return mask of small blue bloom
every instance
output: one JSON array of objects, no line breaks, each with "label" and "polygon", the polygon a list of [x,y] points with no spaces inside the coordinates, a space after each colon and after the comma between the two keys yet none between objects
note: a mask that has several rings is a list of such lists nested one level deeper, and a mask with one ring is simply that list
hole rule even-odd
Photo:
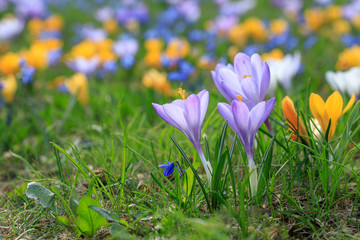
[{"label": "small blue bloom", "polygon": [[58,88],[60,92],[68,93],[69,92],[65,84],[61,84]]},{"label": "small blue bloom", "polygon": [[315,36],[313,35],[311,36],[310,36],[305,40],[304,45],[304,49],[309,50],[318,40],[319,39]]},{"label": "small blue bloom", "polygon": [[23,59],[20,63],[21,69],[21,78],[23,83],[26,84],[33,82],[33,75],[34,75],[36,71],[35,68],[31,67],[26,65],[26,61],[24,60]]},{"label": "small blue bloom", "polygon": [[57,49],[57,50],[50,51],[48,56],[49,64],[52,66],[56,65],[60,60],[62,55],[62,53],[61,49]]},{"label": "small blue bloom", "polygon": [[178,171],[179,175],[182,176],[181,171],[186,171],[180,168],[176,165],[175,164],[174,162],[171,163],[165,160],[168,164],[162,164],[157,167],[160,168],[164,168],[164,176],[169,176],[174,172],[175,166]]},{"label": "small blue bloom", "polygon": [[103,65],[103,69],[106,73],[110,73],[112,74],[116,71],[118,67],[115,61],[106,61]]},{"label": "small blue bloom", "polygon": [[135,64],[135,60],[136,60],[134,56],[126,56],[122,59],[121,60],[121,64],[125,69],[129,69]]}]

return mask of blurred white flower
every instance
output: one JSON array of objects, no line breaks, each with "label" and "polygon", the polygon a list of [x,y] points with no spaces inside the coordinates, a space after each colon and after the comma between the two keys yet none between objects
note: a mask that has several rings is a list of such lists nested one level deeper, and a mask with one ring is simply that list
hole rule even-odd
[{"label": "blurred white flower", "polygon": [[358,67],[354,67],[349,70],[344,72],[339,71],[337,72],[332,72],[330,71],[326,72],[326,79],[333,89],[336,90],[340,91],[341,93],[345,93],[349,95],[350,97],[354,92],[356,96],[359,96],[360,92],[360,68]]},{"label": "blurred white flower", "polygon": [[285,90],[286,91],[290,91],[292,87],[292,78],[296,75],[299,70],[301,66],[301,56],[300,52],[297,52],[293,55],[287,54],[284,58],[280,59],[271,59],[267,60],[268,65],[269,65],[271,77],[269,89],[268,93],[272,96],[274,95],[277,87],[278,82]]},{"label": "blurred white flower", "polygon": [[24,22],[19,19],[15,17],[5,17],[7,18],[3,18],[0,22],[0,41],[7,41],[12,39],[22,32],[22,31],[24,27]]}]

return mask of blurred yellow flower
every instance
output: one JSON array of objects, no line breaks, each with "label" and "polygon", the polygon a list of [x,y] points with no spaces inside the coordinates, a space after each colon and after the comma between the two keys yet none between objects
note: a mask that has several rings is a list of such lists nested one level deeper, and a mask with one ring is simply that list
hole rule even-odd
[{"label": "blurred yellow flower", "polygon": [[103,28],[110,34],[116,34],[118,31],[118,24],[116,20],[112,18],[109,19],[104,22],[103,23]]},{"label": "blurred yellow flower", "polygon": [[145,56],[145,62],[148,66],[153,67],[157,67],[157,68],[161,66],[161,59],[162,53],[161,53],[163,45],[163,41],[160,39],[155,38],[153,39],[149,39],[145,41],[145,48],[147,51],[146,55]]},{"label": "blurred yellow flower", "polygon": [[36,18],[32,18],[34,19],[29,20],[28,24],[28,28],[31,34],[35,36],[39,35],[43,30],[45,26],[44,22],[40,19]]},{"label": "blurred yellow flower", "polygon": [[360,28],[360,13],[358,14],[354,17],[351,19],[351,22],[355,28],[359,30]]},{"label": "blurred yellow flower", "polygon": [[167,95],[167,96],[171,96],[172,94],[171,87],[169,82],[167,79],[167,74],[164,72],[160,72],[155,69],[150,69],[149,71],[145,73],[142,79],[142,82],[146,87],[154,89]]},{"label": "blurred yellow flower", "polygon": [[9,52],[4,55],[0,57],[0,72],[5,75],[12,75],[16,73],[19,70],[20,66],[20,61],[21,59],[19,55],[15,53]]},{"label": "blurred yellow flower", "polygon": [[288,28],[289,26],[288,22],[284,19],[275,19],[270,22],[270,30],[272,34],[276,35],[280,35],[284,33]]},{"label": "blurred yellow flower", "polygon": [[262,61],[267,61],[271,59],[280,60],[284,58],[283,51],[282,53],[281,49],[275,48],[277,49],[273,49],[271,52],[262,54],[261,57],[264,60]]},{"label": "blurred yellow flower", "polygon": [[318,121],[322,131],[325,136],[328,129],[330,120],[331,120],[328,137],[329,141],[333,136],[335,132],[338,120],[338,119],[352,107],[355,101],[355,94],[353,94],[347,106],[343,110],[343,99],[339,92],[335,91],[334,93],[329,96],[325,103],[322,98],[317,94],[312,93],[309,99],[309,103],[311,111],[314,116]]},{"label": "blurred yellow flower", "polygon": [[228,33],[228,37],[231,42],[237,45],[242,46],[246,43],[247,39],[247,31],[244,26],[243,24],[238,24],[230,29]]},{"label": "blurred yellow flower", "polygon": [[255,40],[258,41],[262,41],[266,40],[267,36],[267,30],[264,24],[260,19],[254,17],[250,17],[252,18],[249,18],[243,23],[247,33],[249,35]]},{"label": "blurred yellow flower", "polygon": [[48,50],[47,50],[45,45],[41,44],[35,44],[31,46],[29,50],[25,51],[23,54],[24,59],[26,60],[26,64],[29,66],[33,67],[36,69],[45,69],[48,65]]},{"label": "blurred yellow flower", "polygon": [[345,70],[356,66],[360,66],[360,46],[357,45],[350,48],[346,49],[339,54],[338,59],[336,65],[336,69],[339,70]]},{"label": "blurred yellow flower", "polygon": [[326,8],[324,13],[326,20],[330,22],[331,21],[339,20],[342,16],[342,8],[340,6],[334,5],[332,5]]},{"label": "blurred yellow flower", "polygon": [[315,9],[306,9],[304,13],[305,23],[308,29],[309,29],[312,31],[317,31],[325,22],[325,18],[324,13],[321,9],[317,8],[313,8]]},{"label": "blurred yellow flower", "polygon": [[332,23],[332,28],[335,35],[343,35],[349,33],[351,29],[349,22],[344,19],[340,19],[335,21]]},{"label": "blurred yellow flower", "polygon": [[95,56],[97,52],[97,47],[95,43],[89,40],[85,40],[80,43],[72,48],[71,52],[71,56],[74,57],[82,57],[88,59],[89,59]]},{"label": "blurred yellow flower", "polygon": [[56,14],[54,14],[47,18],[44,22],[44,30],[49,31],[58,31],[62,30],[63,26],[63,20],[61,16]]},{"label": "blurred yellow flower", "polygon": [[84,106],[88,105],[89,101],[88,82],[87,78],[84,74],[80,73],[76,73],[69,79],[64,82],[65,85],[68,91],[72,94],[77,96],[79,102]]},{"label": "blurred yellow flower", "polygon": [[170,59],[174,59],[183,58],[187,56],[189,54],[190,50],[190,46],[188,41],[184,39],[172,39],[169,43],[166,49],[166,56]]},{"label": "blurred yellow flower", "polygon": [[2,86],[1,92],[4,98],[7,103],[12,103],[14,99],[17,88],[17,83],[15,78],[14,75],[8,75],[7,77],[0,82]]},{"label": "blurred yellow flower", "polygon": [[145,49],[148,51],[161,51],[163,46],[163,42],[162,40],[157,38],[152,38],[154,39],[149,39],[145,41]]}]

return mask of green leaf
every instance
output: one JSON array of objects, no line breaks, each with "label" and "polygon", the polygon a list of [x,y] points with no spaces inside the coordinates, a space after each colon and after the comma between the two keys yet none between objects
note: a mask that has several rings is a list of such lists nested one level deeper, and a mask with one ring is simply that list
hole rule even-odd
[{"label": "green leaf", "polygon": [[94,206],[101,207],[100,203],[87,196],[81,198],[79,205],[76,212],[77,213],[76,224],[81,232],[85,234],[89,237],[92,237],[100,227],[107,224],[107,222],[106,218],[102,216],[95,211],[90,208],[90,206]]},{"label": "green leaf", "polygon": [[126,221],[122,220],[114,213],[112,213],[103,208],[95,206],[89,206],[89,208],[95,211],[99,214],[107,219],[107,220],[117,222],[122,224],[126,226],[128,226],[128,223]]},{"label": "green leaf", "polygon": [[117,224],[112,224],[110,231],[110,233],[115,239],[122,240],[133,239],[130,234],[127,233],[129,232],[126,232],[124,227]]},{"label": "green leaf", "polygon": [[27,185],[26,194],[26,196],[31,199],[38,200],[38,203],[44,208],[48,208],[52,210],[53,211],[55,210],[54,206],[54,202],[55,194],[40,184],[36,182],[32,182]]},{"label": "green leaf", "polygon": [[[193,186],[195,178],[194,179],[194,174],[191,168],[189,167],[186,171],[185,178],[186,176],[186,180],[184,182],[183,189],[187,194],[187,196],[190,196],[192,191]],[[196,170],[201,166],[200,162],[194,162],[193,165],[194,169]]]},{"label": "green leaf", "polygon": [[67,226],[71,226],[71,222],[69,218],[65,216],[57,216],[56,218],[57,222],[61,224],[62,225]]}]

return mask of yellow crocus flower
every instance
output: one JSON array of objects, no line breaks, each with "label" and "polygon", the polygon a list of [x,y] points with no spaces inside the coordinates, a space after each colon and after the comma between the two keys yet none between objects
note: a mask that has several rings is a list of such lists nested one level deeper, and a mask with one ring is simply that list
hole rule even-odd
[{"label": "yellow crocus flower", "polygon": [[325,103],[322,98],[317,94],[312,93],[310,96],[309,103],[311,111],[314,116],[318,121],[320,125],[322,133],[326,134],[328,127],[331,119],[331,123],[328,136],[329,141],[333,136],[335,132],[338,119],[352,107],[355,101],[355,94],[353,94],[347,106],[343,110],[343,101],[342,97],[338,91],[336,91],[330,95]]}]

